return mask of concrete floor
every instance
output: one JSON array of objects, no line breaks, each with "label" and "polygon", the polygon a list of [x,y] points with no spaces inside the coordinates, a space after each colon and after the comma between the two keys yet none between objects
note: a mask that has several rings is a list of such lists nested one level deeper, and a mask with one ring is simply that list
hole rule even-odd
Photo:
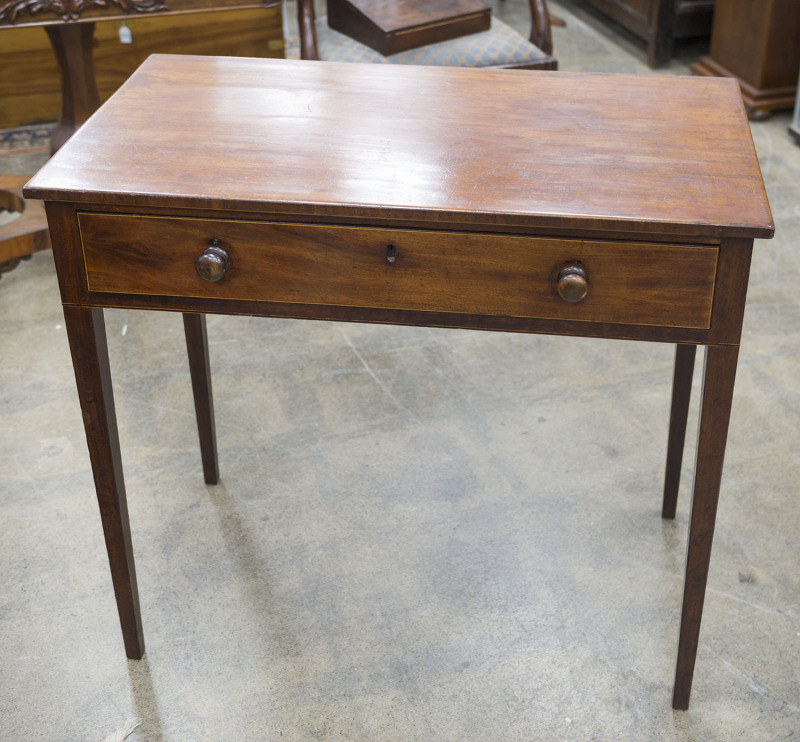
[{"label": "concrete floor", "polygon": [[[692,469],[692,444],[688,447],[677,519],[666,523],[659,515],[673,349],[668,345],[226,317],[209,317],[222,484],[203,485],[179,314],[108,311],[107,322],[147,646],[144,661],[125,660],[50,254],[39,254],[0,282],[0,740],[100,741],[133,716],[144,720],[130,740],[392,740],[774,740],[800,737],[800,251],[800,151],[787,136],[788,113],[752,127],[777,224],[777,237],[756,246],[720,508],[691,710],[675,713],[670,707]],[[552,4],[569,22],[554,35],[561,69],[647,72],[642,49],[566,1]],[[504,0],[495,11],[523,24],[525,0]],[[2,158],[4,171],[31,169],[42,154]],[[666,74],[681,73],[703,47],[685,47]]]}]

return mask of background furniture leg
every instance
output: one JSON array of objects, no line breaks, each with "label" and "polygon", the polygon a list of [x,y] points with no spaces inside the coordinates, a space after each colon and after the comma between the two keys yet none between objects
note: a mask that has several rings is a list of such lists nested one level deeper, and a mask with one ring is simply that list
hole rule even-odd
[{"label": "background furniture leg", "polygon": [[103,310],[67,305],[63,306],[67,330],[105,539],[126,653],[130,659],[140,659],[144,652],[144,644],[130,530],[108,356]]},{"label": "background furniture leg", "polygon": [[680,480],[687,422],[696,352],[696,346],[678,344],[676,348],[667,453],[665,479],[661,517],[671,519],[675,517]]},{"label": "background furniture leg", "polygon": [[708,346],[706,351],[692,508],[687,550],[685,582],[673,700],[673,709],[687,709],[689,705],[713,536],[732,400],[739,346]]},{"label": "background furniture leg", "polygon": [[183,317],[194,400],[200,443],[201,454],[205,483],[216,484],[219,479],[219,474],[210,368],[205,315],[184,313]]},{"label": "background furniture leg", "polygon": [[648,65],[652,68],[667,66],[672,58],[674,45],[673,28],[676,9],[675,0],[655,0],[651,10],[651,17],[648,32]]},{"label": "background furniture leg", "polygon": [[61,71],[62,102],[60,119],[51,139],[51,154],[55,153],[72,135],[99,107],[100,101],[96,83],[93,54],[94,23],[74,23],[76,24],[50,25],[45,27]]},{"label": "background furniture leg", "polygon": [[51,246],[46,216],[43,203],[39,201],[26,201],[22,195],[22,188],[30,177],[22,175],[0,175],[0,210],[18,212],[20,216],[0,226],[0,274],[10,270],[17,266],[20,261],[29,257],[36,251],[47,249]]}]

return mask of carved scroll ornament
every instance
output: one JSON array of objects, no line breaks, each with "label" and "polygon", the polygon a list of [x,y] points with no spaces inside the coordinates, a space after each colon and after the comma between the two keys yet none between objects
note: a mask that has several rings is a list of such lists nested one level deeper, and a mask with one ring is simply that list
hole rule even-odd
[{"label": "carved scroll ornament", "polygon": [[166,4],[161,0],[10,0],[4,4],[0,4],[0,24],[6,23],[13,24],[19,19],[44,13],[53,13],[59,15],[63,21],[75,20],[79,18],[83,12],[93,9],[117,8],[124,13],[147,13],[167,10]]}]

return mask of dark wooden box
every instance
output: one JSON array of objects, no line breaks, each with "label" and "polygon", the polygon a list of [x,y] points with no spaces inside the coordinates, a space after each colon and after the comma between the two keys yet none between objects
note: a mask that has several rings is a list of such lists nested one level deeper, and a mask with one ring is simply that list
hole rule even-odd
[{"label": "dark wooden box", "polygon": [[482,31],[489,30],[491,9],[481,0],[327,0],[328,23],[331,28],[345,34],[385,55],[389,55],[426,45]]}]

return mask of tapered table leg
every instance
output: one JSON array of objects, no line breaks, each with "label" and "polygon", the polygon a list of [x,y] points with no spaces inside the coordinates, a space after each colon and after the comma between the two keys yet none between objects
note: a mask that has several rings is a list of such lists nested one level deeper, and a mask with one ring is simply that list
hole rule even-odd
[{"label": "tapered table leg", "polygon": [[219,479],[219,474],[209,357],[205,315],[185,313],[183,317],[198,430],[205,483],[216,484]]},{"label": "tapered table leg", "polygon": [[112,578],[127,657],[139,660],[145,652],[127,506],[107,349],[103,310],[65,305],[63,308],[76,379]]},{"label": "tapered table leg", "polygon": [[680,480],[687,422],[696,352],[696,345],[679,345],[676,348],[667,453],[665,479],[662,509],[662,517],[671,519],[675,517]]},{"label": "tapered table leg", "polygon": [[673,702],[673,709],[688,709],[699,635],[717,508],[738,355],[738,346],[710,346],[706,350],[692,507],[688,541],[683,601]]}]

